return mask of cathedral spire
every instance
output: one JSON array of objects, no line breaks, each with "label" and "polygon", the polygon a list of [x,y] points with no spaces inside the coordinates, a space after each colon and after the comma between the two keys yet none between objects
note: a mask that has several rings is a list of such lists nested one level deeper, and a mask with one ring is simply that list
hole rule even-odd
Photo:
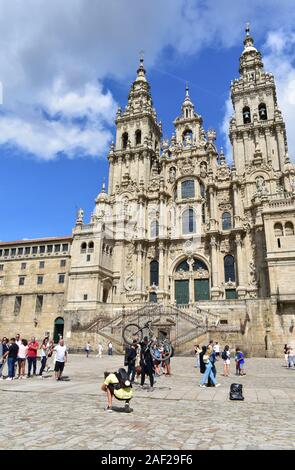
[{"label": "cathedral spire", "polygon": [[241,75],[245,75],[245,74],[257,71],[259,69],[263,69],[263,64],[261,54],[254,45],[254,40],[250,33],[250,23],[246,24],[245,32],[246,34],[243,42],[244,46],[244,49],[241,55],[240,60],[240,68],[239,70]]},{"label": "cathedral spire", "polygon": [[182,109],[183,117],[186,118],[192,118],[194,115],[194,106],[190,98],[189,93],[189,89],[188,82],[186,82],[185,97],[185,98],[182,105]]},{"label": "cathedral spire", "polygon": [[142,51],[140,51],[140,62],[139,67],[137,70],[137,77],[135,81],[135,82],[142,81],[147,81],[146,78],[146,71],[144,67],[144,52]]}]

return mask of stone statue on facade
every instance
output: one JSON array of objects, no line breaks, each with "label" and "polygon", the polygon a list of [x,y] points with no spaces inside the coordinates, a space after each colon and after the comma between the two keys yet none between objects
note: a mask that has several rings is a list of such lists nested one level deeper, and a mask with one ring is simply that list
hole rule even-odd
[{"label": "stone statue on facade", "polygon": [[176,180],[176,169],[173,167],[171,167],[169,171],[169,182],[172,183]]},{"label": "stone statue on facade", "polygon": [[134,272],[132,271],[126,275],[124,284],[125,290],[129,292],[134,290],[135,288],[135,283]]},{"label": "stone statue on facade", "polygon": [[81,224],[83,223],[84,211],[81,207],[80,209],[78,209],[77,213],[77,217],[76,224]]}]

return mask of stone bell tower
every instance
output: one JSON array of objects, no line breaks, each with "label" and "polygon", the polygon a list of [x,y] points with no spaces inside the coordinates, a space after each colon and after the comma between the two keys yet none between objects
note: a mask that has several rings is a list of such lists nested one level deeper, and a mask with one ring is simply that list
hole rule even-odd
[{"label": "stone bell tower", "polygon": [[264,71],[261,53],[255,48],[253,39],[250,35],[249,23],[247,25],[243,51],[240,58],[240,78],[233,81],[231,85],[231,95],[234,111],[234,115],[230,123],[230,139],[233,146],[233,158],[237,173],[241,175],[247,165],[251,164],[255,157],[262,158],[264,163],[269,165],[276,171],[282,171],[284,165],[287,149],[285,125],[277,103],[276,88],[273,75]]},{"label": "stone bell tower", "polygon": [[159,158],[160,140],[162,135],[161,124],[157,122],[157,116],[154,108],[150,91],[150,86],[147,80],[145,71],[143,58],[141,58],[139,67],[137,71],[137,76],[131,87],[127,104],[123,112],[119,107],[116,117],[116,142],[112,144],[110,150],[108,158],[110,163],[109,192],[110,195],[114,194],[122,184],[128,186],[130,183],[138,186],[139,183],[147,185],[152,171],[158,171],[159,163]]}]

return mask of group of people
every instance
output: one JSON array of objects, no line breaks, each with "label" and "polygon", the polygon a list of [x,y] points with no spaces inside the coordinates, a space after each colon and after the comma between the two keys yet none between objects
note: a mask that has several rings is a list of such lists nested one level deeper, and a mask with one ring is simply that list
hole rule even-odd
[{"label": "group of people", "polygon": [[[212,386],[217,387],[221,385],[217,383],[216,376],[216,362],[220,356],[220,346],[217,341],[214,343],[212,339],[207,346],[194,345],[194,352],[196,359],[195,367],[200,369],[202,375],[200,383],[200,387]],[[245,375],[245,357],[240,348],[236,348],[234,358],[236,366],[236,375],[242,376]],[[229,345],[226,345],[221,354],[221,358],[223,361],[223,376],[229,377],[230,373],[231,354]]]},{"label": "group of people", "polygon": [[[44,377],[43,374],[46,368],[46,372],[50,371],[49,358],[53,358],[54,369],[55,373],[55,379],[60,381],[63,372],[64,366],[67,360],[67,350],[62,337],[57,345],[46,336],[40,344],[35,337],[31,337],[30,341],[22,338],[20,334],[17,334],[11,338],[3,337],[0,346],[0,379],[4,381],[3,370],[7,362],[7,375],[6,380],[11,381],[17,379],[25,379],[34,376]],[[40,358],[40,368],[37,374],[37,361],[39,356]]]},{"label": "group of people", "polygon": [[[101,343],[99,343],[98,346],[97,350],[98,352],[96,356],[97,357],[102,358],[103,351],[104,349]],[[87,359],[88,358],[91,351],[91,346],[89,342],[87,342],[85,346],[85,351]],[[108,355],[111,356],[113,355],[113,346],[111,342],[109,342],[108,345]]]},{"label": "group of people", "polygon": [[127,372],[130,382],[133,383],[135,379],[135,376],[140,377],[140,384],[143,389],[146,377],[149,377],[150,386],[149,390],[153,391],[155,382],[155,378],[161,375],[171,376],[171,362],[170,357],[165,357],[167,356],[163,348],[156,344],[153,347],[153,355],[151,354],[149,337],[144,337],[143,341],[139,342],[134,340],[131,346],[125,348],[125,366],[129,366]]},{"label": "group of people", "polygon": [[105,409],[110,412],[114,410],[112,404],[114,396],[118,400],[125,401],[125,407],[124,411],[128,412],[132,411],[130,407],[130,401],[133,396],[132,384],[134,383],[136,376],[140,378],[140,386],[144,389],[145,379],[148,376],[150,384],[149,391],[154,391],[155,377],[162,375],[171,376],[171,369],[170,356],[166,358],[167,355],[162,347],[156,344],[153,347],[153,354],[151,353],[149,337],[144,337],[143,341],[137,342],[135,339],[130,346],[125,347],[125,354],[124,365],[128,367],[127,372],[124,368],[120,368],[117,372],[110,372],[106,371],[104,374],[104,381],[101,388],[107,395],[107,399],[108,403]]}]

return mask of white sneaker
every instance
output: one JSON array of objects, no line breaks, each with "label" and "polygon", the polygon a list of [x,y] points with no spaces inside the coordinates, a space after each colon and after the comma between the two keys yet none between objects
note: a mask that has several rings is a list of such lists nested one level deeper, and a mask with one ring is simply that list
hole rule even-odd
[{"label": "white sneaker", "polygon": [[204,388],[206,388],[206,385],[204,385],[200,384],[199,387]]},{"label": "white sneaker", "polygon": [[5,380],[10,381],[14,380],[10,377],[9,377]]},{"label": "white sneaker", "polygon": [[216,387],[220,387],[222,385],[218,383],[214,386]]}]

